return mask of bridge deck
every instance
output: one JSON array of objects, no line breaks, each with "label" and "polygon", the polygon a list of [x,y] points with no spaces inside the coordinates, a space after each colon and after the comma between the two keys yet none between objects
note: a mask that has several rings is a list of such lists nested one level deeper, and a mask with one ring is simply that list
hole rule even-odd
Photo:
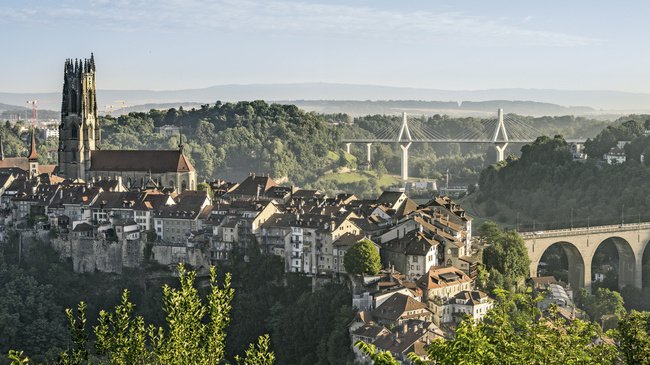
[{"label": "bridge deck", "polygon": [[643,222],[637,223],[599,226],[571,228],[567,229],[550,230],[529,232],[519,232],[523,239],[526,239],[557,237],[563,237],[579,235],[614,232],[631,231],[643,229],[650,229],[650,222]]}]

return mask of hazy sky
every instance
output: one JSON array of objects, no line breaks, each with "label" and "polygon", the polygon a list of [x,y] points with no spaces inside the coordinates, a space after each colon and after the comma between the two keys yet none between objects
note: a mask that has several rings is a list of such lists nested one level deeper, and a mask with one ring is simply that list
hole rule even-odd
[{"label": "hazy sky", "polygon": [[51,1],[1,0],[0,8],[0,92],[58,91],[61,87],[63,64],[66,58],[87,57],[94,51],[98,70],[98,87],[102,89],[173,89],[205,87],[220,84],[313,82],[355,83],[449,89],[476,89],[509,87],[613,90],[650,92],[650,33],[646,18],[650,12],[650,1],[437,1],[359,0],[355,1],[231,0],[70,0]]}]

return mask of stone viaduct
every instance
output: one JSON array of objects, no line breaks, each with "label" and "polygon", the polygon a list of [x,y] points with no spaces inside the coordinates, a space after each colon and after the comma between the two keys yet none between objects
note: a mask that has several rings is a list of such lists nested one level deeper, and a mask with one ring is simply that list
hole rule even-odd
[{"label": "stone viaduct", "polygon": [[631,285],[640,289],[643,285],[643,279],[649,282],[650,278],[642,278],[642,266],[644,253],[650,239],[650,223],[629,224],[589,227],[520,233],[527,245],[530,261],[530,276],[537,276],[538,267],[543,254],[551,246],[557,244],[561,246],[566,254],[568,261],[568,274],[569,284],[574,288],[591,288],[592,274],[591,270],[592,260],[597,249],[604,241],[611,239],[615,244],[619,257],[619,287]]}]

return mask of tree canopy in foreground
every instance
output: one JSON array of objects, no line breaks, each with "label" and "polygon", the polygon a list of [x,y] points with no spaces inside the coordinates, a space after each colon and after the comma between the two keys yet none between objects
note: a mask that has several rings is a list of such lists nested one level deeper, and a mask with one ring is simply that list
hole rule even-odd
[{"label": "tree canopy in foreground", "polygon": [[[210,269],[210,289],[205,304],[194,285],[196,273],[192,271],[186,271],[182,264],[178,268],[179,274],[180,288],[173,288],[166,285],[163,289],[163,310],[166,316],[166,327],[147,326],[143,317],[133,315],[134,305],[129,301],[128,290],[123,292],[122,300],[113,312],[101,311],[98,325],[93,328],[96,339],[94,346],[95,352],[91,354],[88,344],[88,333],[86,329],[85,302],[80,302],[76,314],[70,309],[66,310],[71,334],[72,345],[60,355],[58,363],[63,364],[196,364],[223,364],[225,357],[225,349],[226,329],[230,321],[231,302],[235,292],[230,286],[231,279],[229,273],[221,286],[217,283],[215,268]],[[257,344],[253,344],[246,350],[245,357],[236,357],[237,364],[245,365],[272,365],[276,358],[269,348],[269,336],[265,335],[259,338]],[[11,351],[8,356],[12,364],[30,364],[29,360],[22,352]]]}]

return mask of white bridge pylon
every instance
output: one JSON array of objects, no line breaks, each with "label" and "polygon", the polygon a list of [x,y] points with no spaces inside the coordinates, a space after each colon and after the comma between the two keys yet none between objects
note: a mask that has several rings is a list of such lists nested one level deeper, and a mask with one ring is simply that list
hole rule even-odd
[{"label": "white bridge pylon", "polygon": [[399,134],[397,140],[399,144],[402,151],[401,158],[401,179],[404,184],[408,179],[408,150],[412,143],[413,139],[410,132],[408,125],[408,118],[406,112],[402,112],[402,123]]},{"label": "white bridge pylon", "polygon": [[[498,122],[492,139],[495,143],[496,150],[497,154],[497,162],[502,162],[505,158],[505,151],[508,144],[508,137],[505,126],[504,121],[503,109],[499,108],[498,111]],[[499,140],[499,135],[501,133],[502,136]]]},{"label": "white bridge pylon", "polygon": [[[412,138],[408,125],[408,120],[406,112],[402,112],[402,122],[400,130],[398,136],[397,141],[400,142],[412,142]],[[406,137],[406,141],[403,140],[403,137]]]}]

